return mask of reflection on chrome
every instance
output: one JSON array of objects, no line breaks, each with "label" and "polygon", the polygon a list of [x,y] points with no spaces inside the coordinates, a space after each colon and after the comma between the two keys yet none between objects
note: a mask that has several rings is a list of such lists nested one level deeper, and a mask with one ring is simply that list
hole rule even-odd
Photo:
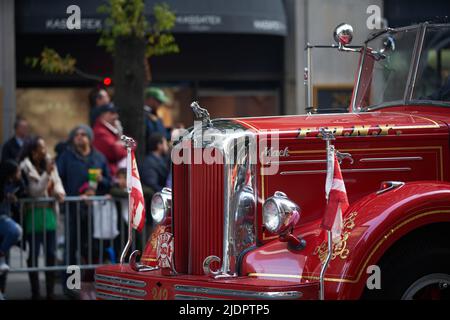
[{"label": "reflection on chrome", "polygon": [[224,204],[223,217],[224,221],[223,230],[223,252],[222,265],[215,277],[225,277],[236,276],[236,261],[239,255],[244,249],[253,244],[255,240],[256,188],[257,140],[255,134],[235,123],[227,120],[214,120],[213,128],[199,127],[193,129],[189,137],[194,141],[194,149],[216,148],[222,152],[224,167]]}]

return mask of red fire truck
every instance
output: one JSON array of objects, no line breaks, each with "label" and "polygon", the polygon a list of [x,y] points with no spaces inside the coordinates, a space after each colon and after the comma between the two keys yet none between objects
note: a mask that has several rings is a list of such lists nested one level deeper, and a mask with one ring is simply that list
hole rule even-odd
[{"label": "red fire truck", "polygon": [[[192,109],[202,122],[180,138],[172,153],[173,188],[164,190],[153,197],[151,212],[157,226],[138,263],[139,252],[133,252],[128,263],[102,266],[96,269],[97,298],[102,299],[351,299],[370,298],[401,299],[449,299],[450,283],[450,136],[450,24],[420,24],[407,27],[381,30],[371,34],[362,46],[350,46],[353,30],[349,24],[339,24],[334,33],[337,51],[360,55],[349,113],[222,119],[210,120],[207,111],[194,104]],[[338,241],[328,241],[326,232],[320,226],[326,205],[325,182],[327,171],[326,147],[332,143],[341,157],[341,168],[350,206],[343,214],[343,231]],[[195,161],[196,154],[220,161]],[[178,158],[192,161],[174,161]]]}]

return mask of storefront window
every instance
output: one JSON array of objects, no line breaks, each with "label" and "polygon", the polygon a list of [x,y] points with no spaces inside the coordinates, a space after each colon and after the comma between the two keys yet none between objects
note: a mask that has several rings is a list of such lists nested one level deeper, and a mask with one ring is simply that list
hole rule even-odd
[{"label": "storefront window", "polygon": [[27,119],[30,124],[33,133],[43,137],[45,139],[50,152],[53,153],[54,146],[59,142],[66,140],[69,132],[74,127],[82,123],[87,124],[89,111],[88,102],[88,95],[90,88],[18,88],[16,91],[17,114]]}]

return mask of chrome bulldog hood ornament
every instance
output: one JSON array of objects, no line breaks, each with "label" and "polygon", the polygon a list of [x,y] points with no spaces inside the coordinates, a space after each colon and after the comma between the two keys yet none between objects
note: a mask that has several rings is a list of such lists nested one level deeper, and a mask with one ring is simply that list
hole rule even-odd
[{"label": "chrome bulldog hood ornament", "polygon": [[212,124],[209,113],[206,109],[201,107],[196,100],[190,105],[197,120],[201,120],[203,126],[210,127],[212,126]]}]

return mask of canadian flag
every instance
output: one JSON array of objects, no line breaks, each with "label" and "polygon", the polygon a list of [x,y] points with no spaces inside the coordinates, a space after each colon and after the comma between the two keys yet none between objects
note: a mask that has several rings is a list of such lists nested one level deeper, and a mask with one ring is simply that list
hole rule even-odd
[{"label": "canadian flag", "polygon": [[328,152],[328,164],[326,181],[325,192],[326,192],[327,204],[321,225],[322,228],[329,231],[331,230],[332,234],[333,242],[338,242],[341,237],[343,225],[343,220],[342,215],[348,209],[349,205],[345,185],[342,176],[339,163],[335,154],[334,148],[330,148]]},{"label": "canadian flag", "polygon": [[129,200],[129,208],[130,212],[131,224],[133,228],[140,232],[143,228],[145,220],[145,202],[141,184],[135,156],[134,150],[130,151],[127,156],[127,188],[130,195]]}]

